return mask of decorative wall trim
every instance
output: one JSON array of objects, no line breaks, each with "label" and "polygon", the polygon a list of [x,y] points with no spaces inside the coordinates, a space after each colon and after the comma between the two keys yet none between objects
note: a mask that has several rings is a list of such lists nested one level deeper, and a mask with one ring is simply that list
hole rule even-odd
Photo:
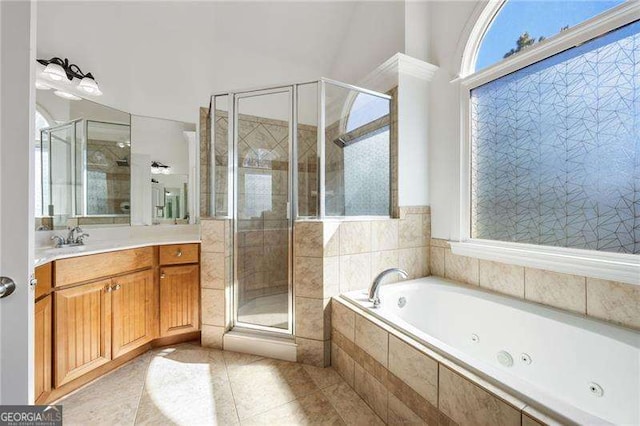
[{"label": "decorative wall trim", "polygon": [[400,74],[405,75],[421,79],[428,82],[432,80],[435,73],[439,68],[434,65],[407,55],[402,53],[397,53],[376,68],[363,79],[360,84],[365,87],[384,92],[386,92],[398,85]]},{"label": "decorative wall trim", "polygon": [[557,247],[551,247],[514,243],[480,240],[469,240],[462,242],[450,242],[451,249],[454,254],[551,271],[640,285],[640,256],[627,254],[612,253]]}]

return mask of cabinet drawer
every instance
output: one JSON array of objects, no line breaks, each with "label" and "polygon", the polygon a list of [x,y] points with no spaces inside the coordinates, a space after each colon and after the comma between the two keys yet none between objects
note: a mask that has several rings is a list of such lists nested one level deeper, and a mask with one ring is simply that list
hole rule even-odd
[{"label": "cabinet drawer", "polygon": [[83,256],[59,260],[55,262],[55,286],[58,287],[121,274],[132,271],[148,268],[153,266],[153,247],[140,248]]},{"label": "cabinet drawer", "polygon": [[174,245],[166,245],[160,246],[159,251],[160,264],[163,265],[186,264],[191,263],[198,263],[199,259],[199,244],[176,244]]},{"label": "cabinet drawer", "polygon": [[39,266],[35,268],[35,277],[37,281],[37,284],[35,288],[35,298],[37,299],[44,295],[48,294],[52,288],[52,262]]}]

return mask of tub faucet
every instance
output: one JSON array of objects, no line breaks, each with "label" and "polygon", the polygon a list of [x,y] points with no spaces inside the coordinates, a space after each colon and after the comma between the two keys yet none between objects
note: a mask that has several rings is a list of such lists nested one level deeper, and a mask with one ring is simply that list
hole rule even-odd
[{"label": "tub faucet", "polygon": [[380,303],[380,299],[378,294],[382,281],[386,275],[393,273],[397,273],[401,275],[405,280],[408,276],[408,274],[405,270],[398,268],[391,268],[381,272],[381,273],[377,275],[372,284],[370,288],[368,297],[369,301],[373,302],[373,307],[375,308],[379,307]]}]

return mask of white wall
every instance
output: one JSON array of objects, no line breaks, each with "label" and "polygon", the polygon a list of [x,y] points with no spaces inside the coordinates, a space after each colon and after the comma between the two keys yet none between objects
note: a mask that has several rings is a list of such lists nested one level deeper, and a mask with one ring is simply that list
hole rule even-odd
[{"label": "white wall", "polygon": [[[396,53],[404,51],[404,2],[400,1],[392,2],[354,2],[355,7],[347,22],[343,24],[344,35],[330,70],[325,76],[350,83],[359,81],[377,66]],[[334,25],[333,29],[340,30],[340,25]]]},{"label": "white wall", "polygon": [[428,163],[429,155],[429,99],[428,95],[429,85],[427,81],[408,75],[401,74],[399,78],[398,93],[398,196],[399,206],[424,206],[430,204]]},{"label": "white wall", "polygon": [[440,67],[430,84],[429,121],[429,154],[428,167],[430,202],[432,214],[431,221],[433,238],[459,239],[460,167],[460,114],[458,85],[451,82],[459,72],[461,50],[458,45],[467,41],[465,32],[468,28],[475,8],[481,6],[479,1],[457,1],[453,2],[437,1],[430,4],[431,23],[430,40],[430,62]]},{"label": "white wall", "polygon": [[85,71],[94,74],[104,94],[98,101],[107,105],[139,115],[160,117],[190,122],[196,122],[198,107],[208,105],[209,94],[275,84],[314,80],[322,76],[351,81],[364,74],[403,47],[403,3],[398,1],[380,2],[155,2],[48,1],[40,4],[38,16],[38,56],[46,58],[54,56],[68,57]]}]

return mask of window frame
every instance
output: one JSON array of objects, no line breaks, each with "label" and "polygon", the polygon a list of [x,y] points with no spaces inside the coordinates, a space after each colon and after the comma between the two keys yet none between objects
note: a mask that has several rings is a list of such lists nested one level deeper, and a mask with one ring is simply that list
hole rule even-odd
[{"label": "window frame", "polygon": [[640,285],[640,255],[619,253],[478,239],[471,237],[471,209],[472,205],[471,178],[471,91],[475,88],[596,38],[640,19],[640,2],[631,1],[624,3],[549,38],[517,54],[511,56],[477,72],[470,72],[485,34],[494,18],[507,0],[489,3],[480,15],[480,19],[471,33],[462,61],[459,82],[460,116],[460,168],[459,233],[458,241],[451,242],[451,249],[454,254],[548,270],[623,282]]}]

